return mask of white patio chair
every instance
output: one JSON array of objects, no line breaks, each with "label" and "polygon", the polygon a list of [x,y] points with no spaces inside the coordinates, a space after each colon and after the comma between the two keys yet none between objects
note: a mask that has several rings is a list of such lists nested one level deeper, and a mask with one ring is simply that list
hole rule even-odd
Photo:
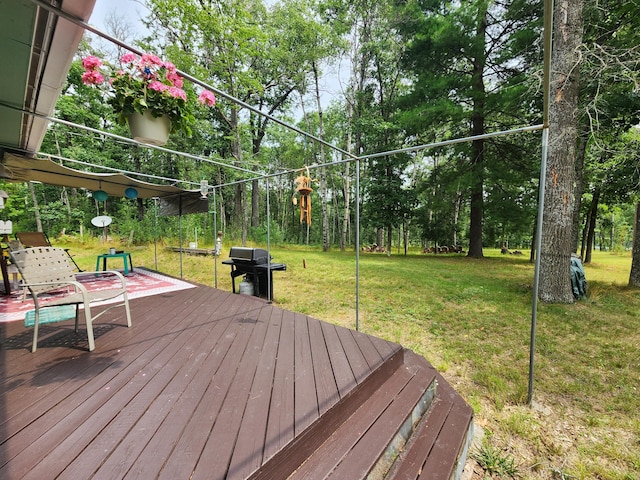
[{"label": "white patio chair", "polygon": [[[51,247],[35,247],[10,252],[13,262],[19,270],[23,280],[23,286],[28,289],[35,304],[35,319],[32,352],[36,351],[37,347],[38,331],[41,309],[54,306],[67,305],[76,305],[75,326],[76,333],[78,331],[79,313],[79,306],[83,304],[89,347],[89,351],[94,350],[95,346],[92,324],[95,319],[113,307],[124,306],[127,320],[127,326],[131,327],[131,317],[127,294],[125,277],[119,272],[114,271],[90,272],[84,272],[83,276],[89,274],[102,275],[106,273],[117,276],[122,284],[118,288],[96,291],[87,291],[86,287],[76,279],[76,275],[64,249]],[[106,309],[93,317],[91,311],[91,303],[117,298],[122,294],[123,302],[110,305]],[[45,293],[55,291],[64,291],[65,287],[67,291],[64,295],[41,304],[39,296]]]}]

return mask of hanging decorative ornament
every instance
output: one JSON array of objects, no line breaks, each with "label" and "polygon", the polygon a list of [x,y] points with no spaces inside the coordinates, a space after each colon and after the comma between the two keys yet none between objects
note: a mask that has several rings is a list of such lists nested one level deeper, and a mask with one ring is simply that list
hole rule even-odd
[{"label": "hanging decorative ornament", "polygon": [[102,190],[97,190],[93,192],[93,196],[96,201],[105,201],[108,197],[108,193]]},{"label": "hanging decorative ornament", "polygon": [[138,192],[135,188],[131,187],[130,187],[126,189],[124,193],[126,198],[131,199],[136,199],[138,196]]},{"label": "hanging decorative ornament", "polygon": [[296,185],[292,201],[295,206],[298,202],[295,194],[300,194],[300,199],[299,203],[300,211],[300,223],[305,223],[310,226],[311,222],[311,194],[313,190],[310,186],[311,182],[315,180],[310,177],[309,168],[305,166],[306,176],[304,174],[300,174],[294,181]]}]

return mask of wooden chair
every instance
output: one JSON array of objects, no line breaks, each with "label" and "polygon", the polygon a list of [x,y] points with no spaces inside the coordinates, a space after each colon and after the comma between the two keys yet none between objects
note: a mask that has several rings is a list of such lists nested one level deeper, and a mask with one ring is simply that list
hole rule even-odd
[{"label": "wooden chair", "polygon": [[[43,247],[52,246],[52,245],[46,233],[42,232],[17,232],[14,237],[25,247]],[[82,271],[73,258],[73,256],[69,253],[69,249],[64,249],[70,260],[73,264],[78,272],[82,272]]]},{"label": "wooden chair", "polygon": [[[131,327],[131,318],[125,278],[120,272],[113,271],[89,272],[96,275],[108,273],[117,276],[121,284],[118,288],[98,291],[87,291],[86,287],[78,281],[64,249],[51,247],[35,247],[10,252],[13,262],[19,270],[23,280],[23,286],[28,289],[35,304],[35,319],[32,352],[36,351],[37,347],[38,331],[41,309],[48,307],[64,305],[76,305],[75,328],[78,332],[79,312],[79,306],[83,304],[89,347],[89,351],[94,350],[95,346],[92,324],[94,320],[111,308],[124,305],[127,321],[127,326]],[[111,305],[105,310],[92,317],[91,303],[115,298],[123,295],[123,302]],[[39,296],[45,293],[54,291],[58,292],[66,290],[65,294],[43,304]]]}]

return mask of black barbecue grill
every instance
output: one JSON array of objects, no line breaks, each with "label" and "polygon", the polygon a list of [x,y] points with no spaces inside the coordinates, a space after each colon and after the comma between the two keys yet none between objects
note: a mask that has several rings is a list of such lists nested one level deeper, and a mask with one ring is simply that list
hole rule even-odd
[{"label": "black barbecue grill", "polygon": [[233,292],[236,293],[235,282],[235,278],[243,275],[254,284],[254,295],[267,297],[269,299],[273,299],[273,271],[286,271],[286,265],[281,263],[273,263],[267,250],[259,248],[239,247],[233,246],[230,251],[228,260],[224,260],[222,263],[231,266],[231,275]]}]

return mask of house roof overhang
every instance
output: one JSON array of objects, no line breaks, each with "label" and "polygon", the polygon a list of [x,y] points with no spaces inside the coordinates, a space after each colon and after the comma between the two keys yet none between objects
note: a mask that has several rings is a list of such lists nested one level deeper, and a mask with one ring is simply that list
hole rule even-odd
[{"label": "house roof overhang", "polygon": [[[3,73],[0,77],[0,146],[6,151],[13,151],[31,155],[39,150],[49,122],[45,119],[24,112],[34,112],[43,116],[50,116],[55,108],[56,101],[62,89],[73,58],[84,32],[83,28],[56,15],[30,0],[0,0],[0,57],[3,67]],[[79,19],[88,20],[94,8],[95,0],[37,0],[43,3],[55,5]]]}]

